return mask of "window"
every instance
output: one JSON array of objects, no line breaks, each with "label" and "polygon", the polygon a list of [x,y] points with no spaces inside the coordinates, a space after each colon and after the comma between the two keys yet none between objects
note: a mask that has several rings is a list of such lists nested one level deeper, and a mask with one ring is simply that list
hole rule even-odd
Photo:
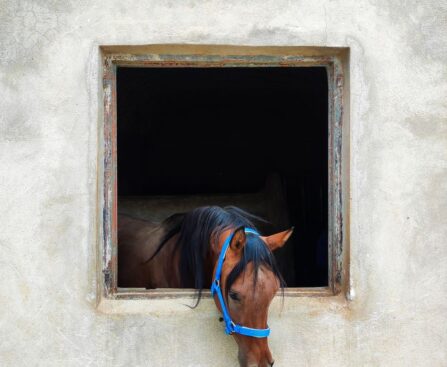
[{"label": "window", "polygon": [[[204,205],[235,205],[261,216],[273,223],[260,228],[266,234],[296,226],[295,234],[276,256],[288,286],[286,294],[312,294],[327,295],[339,293],[346,281],[346,253],[343,249],[343,192],[342,161],[344,74],[346,51],[342,49],[294,49],[294,55],[281,51],[265,56],[255,48],[234,48],[236,56],[171,52],[163,55],[137,48],[129,53],[118,47],[104,47],[104,168],[102,262],[104,296],[128,298],[183,294],[192,290],[135,290],[130,284],[121,284],[117,271],[119,259],[117,248],[117,212],[148,219],[162,220],[173,213]],[[291,133],[291,125],[295,126],[296,133]]]}]

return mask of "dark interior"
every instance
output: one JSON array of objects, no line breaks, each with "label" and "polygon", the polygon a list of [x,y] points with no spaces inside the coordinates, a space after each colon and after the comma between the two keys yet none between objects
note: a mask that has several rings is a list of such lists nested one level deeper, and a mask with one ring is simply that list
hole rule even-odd
[{"label": "dark interior", "polygon": [[175,195],[220,194],[247,194],[261,191],[270,175],[278,177],[286,204],[287,218],[283,223],[276,223],[263,229],[267,235],[291,225],[295,226],[295,231],[288,244],[278,252],[277,258],[289,287],[328,286],[328,86],[326,69],[322,67],[292,67],[160,68],[139,68],[117,67],[118,189],[119,197],[169,195],[175,200]]}]

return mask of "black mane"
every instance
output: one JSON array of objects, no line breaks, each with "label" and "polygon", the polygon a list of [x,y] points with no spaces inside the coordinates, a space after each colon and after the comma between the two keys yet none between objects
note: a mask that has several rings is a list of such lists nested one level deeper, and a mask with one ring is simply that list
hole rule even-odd
[{"label": "black mane", "polygon": [[[206,206],[197,208],[185,214],[177,214],[167,219],[163,224],[166,230],[166,234],[153,255],[147,261],[152,260],[159,252],[169,239],[178,234],[177,248],[180,252],[180,274],[183,288],[194,288],[198,290],[197,305],[200,300],[202,289],[210,286],[211,279],[206,279],[208,269],[204,269],[204,265],[209,254],[210,243],[219,238],[223,231],[230,228],[235,229],[242,226],[257,229],[252,221],[265,221],[238,208],[232,206],[223,208],[216,206]],[[282,288],[285,284],[277,266],[273,254],[263,241],[257,235],[247,234],[247,240],[243,255],[240,261],[231,272],[228,277],[225,292],[227,294],[233,283],[244,270],[248,263],[252,262],[254,266],[254,282],[256,282],[258,270],[262,264],[272,271],[279,280]]]}]

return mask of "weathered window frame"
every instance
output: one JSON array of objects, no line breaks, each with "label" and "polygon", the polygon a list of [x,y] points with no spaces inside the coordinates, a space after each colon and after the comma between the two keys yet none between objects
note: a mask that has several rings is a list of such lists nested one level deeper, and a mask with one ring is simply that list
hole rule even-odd
[{"label": "weathered window frame", "polygon": [[100,49],[102,86],[101,91],[99,125],[98,190],[98,294],[100,299],[129,299],[195,297],[195,290],[187,289],[164,289],[148,290],[118,289],[117,284],[117,158],[116,72],[118,66],[151,67],[165,67],[169,68],[182,67],[297,67],[322,66],[326,68],[328,75],[329,100],[328,175],[329,179],[328,208],[328,216],[329,286],[316,288],[285,288],[285,296],[334,296],[343,292],[347,295],[349,284],[349,252],[347,230],[349,219],[348,201],[349,175],[348,76],[349,48],[309,47],[267,47],[180,45],[153,45],[151,46],[102,46]]}]

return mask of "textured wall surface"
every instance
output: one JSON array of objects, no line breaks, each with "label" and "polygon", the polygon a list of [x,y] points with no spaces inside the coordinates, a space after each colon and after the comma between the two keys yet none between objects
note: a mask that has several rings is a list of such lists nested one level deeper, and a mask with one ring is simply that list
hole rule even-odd
[{"label": "textured wall surface", "polygon": [[251,45],[336,46],[351,48],[350,81],[350,213],[351,279],[350,302],[332,298],[287,298],[282,310],[278,299],[271,309],[270,323],[272,328],[271,347],[277,366],[447,366],[447,8],[444,1],[304,1],[50,1],[40,2],[5,0],[0,2],[0,335],[0,366],[229,366],[237,364],[235,343],[223,334],[214,305],[208,300],[192,311],[181,304],[189,300],[155,301],[142,308],[136,301],[108,306],[107,313],[97,309],[95,268],[98,102],[98,45],[122,44],[185,43]]}]

